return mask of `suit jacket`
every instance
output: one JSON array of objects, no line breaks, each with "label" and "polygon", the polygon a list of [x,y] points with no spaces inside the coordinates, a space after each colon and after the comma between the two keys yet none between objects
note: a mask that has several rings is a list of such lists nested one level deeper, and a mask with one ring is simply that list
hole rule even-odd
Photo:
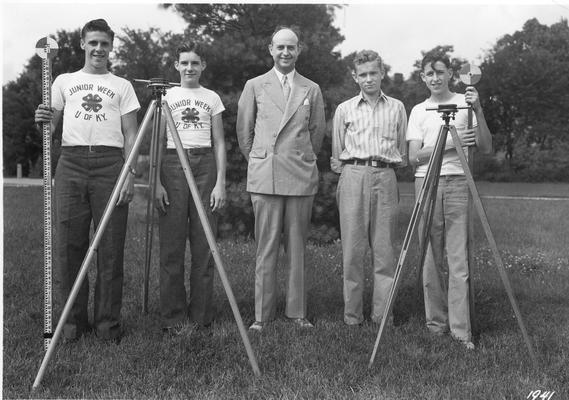
[{"label": "suit jacket", "polygon": [[282,87],[273,69],[265,74],[247,81],[238,103],[237,126],[237,134],[241,151],[248,161],[247,184],[247,191],[256,193],[282,195],[313,195],[318,191],[318,174],[316,160],[325,132],[324,102],[320,88],[317,84],[295,72],[289,101],[285,103]]}]

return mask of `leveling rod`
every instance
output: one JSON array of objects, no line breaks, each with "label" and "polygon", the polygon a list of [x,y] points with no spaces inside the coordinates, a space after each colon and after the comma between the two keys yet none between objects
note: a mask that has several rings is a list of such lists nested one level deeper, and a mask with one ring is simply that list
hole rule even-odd
[{"label": "leveling rod", "polygon": [[[43,185],[44,225],[44,328],[43,336],[44,340],[44,349],[48,350],[52,336],[52,255],[53,251],[52,244],[52,183],[51,160],[51,122],[42,123],[43,153]],[[51,108],[51,61],[57,53],[58,49],[57,41],[47,36],[40,39],[36,44],[36,54],[42,58],[42,104]]]}]

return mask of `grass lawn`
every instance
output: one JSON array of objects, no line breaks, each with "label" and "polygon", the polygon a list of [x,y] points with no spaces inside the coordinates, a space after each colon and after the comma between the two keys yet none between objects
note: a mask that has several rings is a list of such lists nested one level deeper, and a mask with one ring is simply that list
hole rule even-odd
[{"label": "grass lawn", "polygon": [[[481,197],[490,196],[505,196],[528,197],[560,198],[559,197],[569,198],[569,184],[565,183],[537,183],[515,182],[500,182],[476,181],[477,189]],[[414,195],[414,182],[399,182],[400,192],[405,195]]]},{"label": "grass lawn", "polygon": [[[539,359],[539,369],[534,369],[481,228],[477,222],[474,277],[478,332],[475,351],[468,352],[448,337],[431,337],[424,327],[423,306],[416,293],[416,239],[411,247],[395,309],[397,326],[385,330],[373,368],[366,368],[378,330],[368,322],[361,327],[346,327],[342,321],[342,276],[340,243],[309,246],[309,317],[315,324],[315,329],[303,332],[283,319],[284,270],[280,269],[278,319],[261,334],[250,337],[262,373],[262,377],[254,377],[220,280],[216,278],[216,320],[210,332],[188,330],[183,336],[167,337],[160,332],[157,273],[157,237],[155,242],[148,315],[141,314],[141,288],[144,257],[144,213],[136,202],[130,216],[126,250],[123,310],[125,336],[120,345],[106,344],[90,335],[73,344],[59,343],[38,391],[31,394],[30,390],[43,356],[43,325],[42,284],[43,270],[42,187],[16,188],[4,187],[4,259],[3,398],[259,399],[526,399],[531,391],[555,391],[551,399],[569,399],[569,256],[567,248],[569,201],[544,201],[484,199],[485,207],[528,331]],[[245,324],[253,320],[254,266],[254,242],[243,239],[220,241],[220,251]],[[400,245],[412,210],[412,197],[403,196],[401,206]],[[55,323],[65,300],[58,292],[58,272],[54,271]],[[369,313],[371,282],[366,280],[365,312]],[[93,265],[88,273],[92,283],[94,275]],[[366,265],[366,277],[370,277],[370,266]]]}]

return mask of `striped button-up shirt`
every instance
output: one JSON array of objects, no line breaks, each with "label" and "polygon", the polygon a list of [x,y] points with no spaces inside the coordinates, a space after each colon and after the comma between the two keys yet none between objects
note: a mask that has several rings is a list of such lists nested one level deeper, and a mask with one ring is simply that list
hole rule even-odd
[{"label": "striped button-up shirt", "polygon": [[407,166],[407,145],[406,140],[407,118],[403,103],[382,93],[375,104],[371,104],[360,94],[342,103],[337,107],[333,121],[331,167],[334,172],[340,173],[342,169],[342,161],[352,159],[363,159],[376,160],[395,164],[399,167]]}]

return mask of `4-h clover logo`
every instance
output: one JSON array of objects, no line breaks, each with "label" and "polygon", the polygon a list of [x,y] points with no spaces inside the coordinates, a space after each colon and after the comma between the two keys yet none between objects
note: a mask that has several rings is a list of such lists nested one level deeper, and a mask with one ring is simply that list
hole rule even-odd
[{"label": "4-h clover logo", "polygon": [[182,113],[182,120],[185,122],[189,122],[196,123],[200,120],[199,115],[199,111],[194,108],[186,108]]},{"label": "4-h clover logo", "polygon": [[97,112],[103,107],[100,103],[102,99],[98,94],[92,95],[94,94],[89,94],[82,98],[85,102],[86,103],[82,103],[82,107],[88,112],[92,110],[92,111]]}]

